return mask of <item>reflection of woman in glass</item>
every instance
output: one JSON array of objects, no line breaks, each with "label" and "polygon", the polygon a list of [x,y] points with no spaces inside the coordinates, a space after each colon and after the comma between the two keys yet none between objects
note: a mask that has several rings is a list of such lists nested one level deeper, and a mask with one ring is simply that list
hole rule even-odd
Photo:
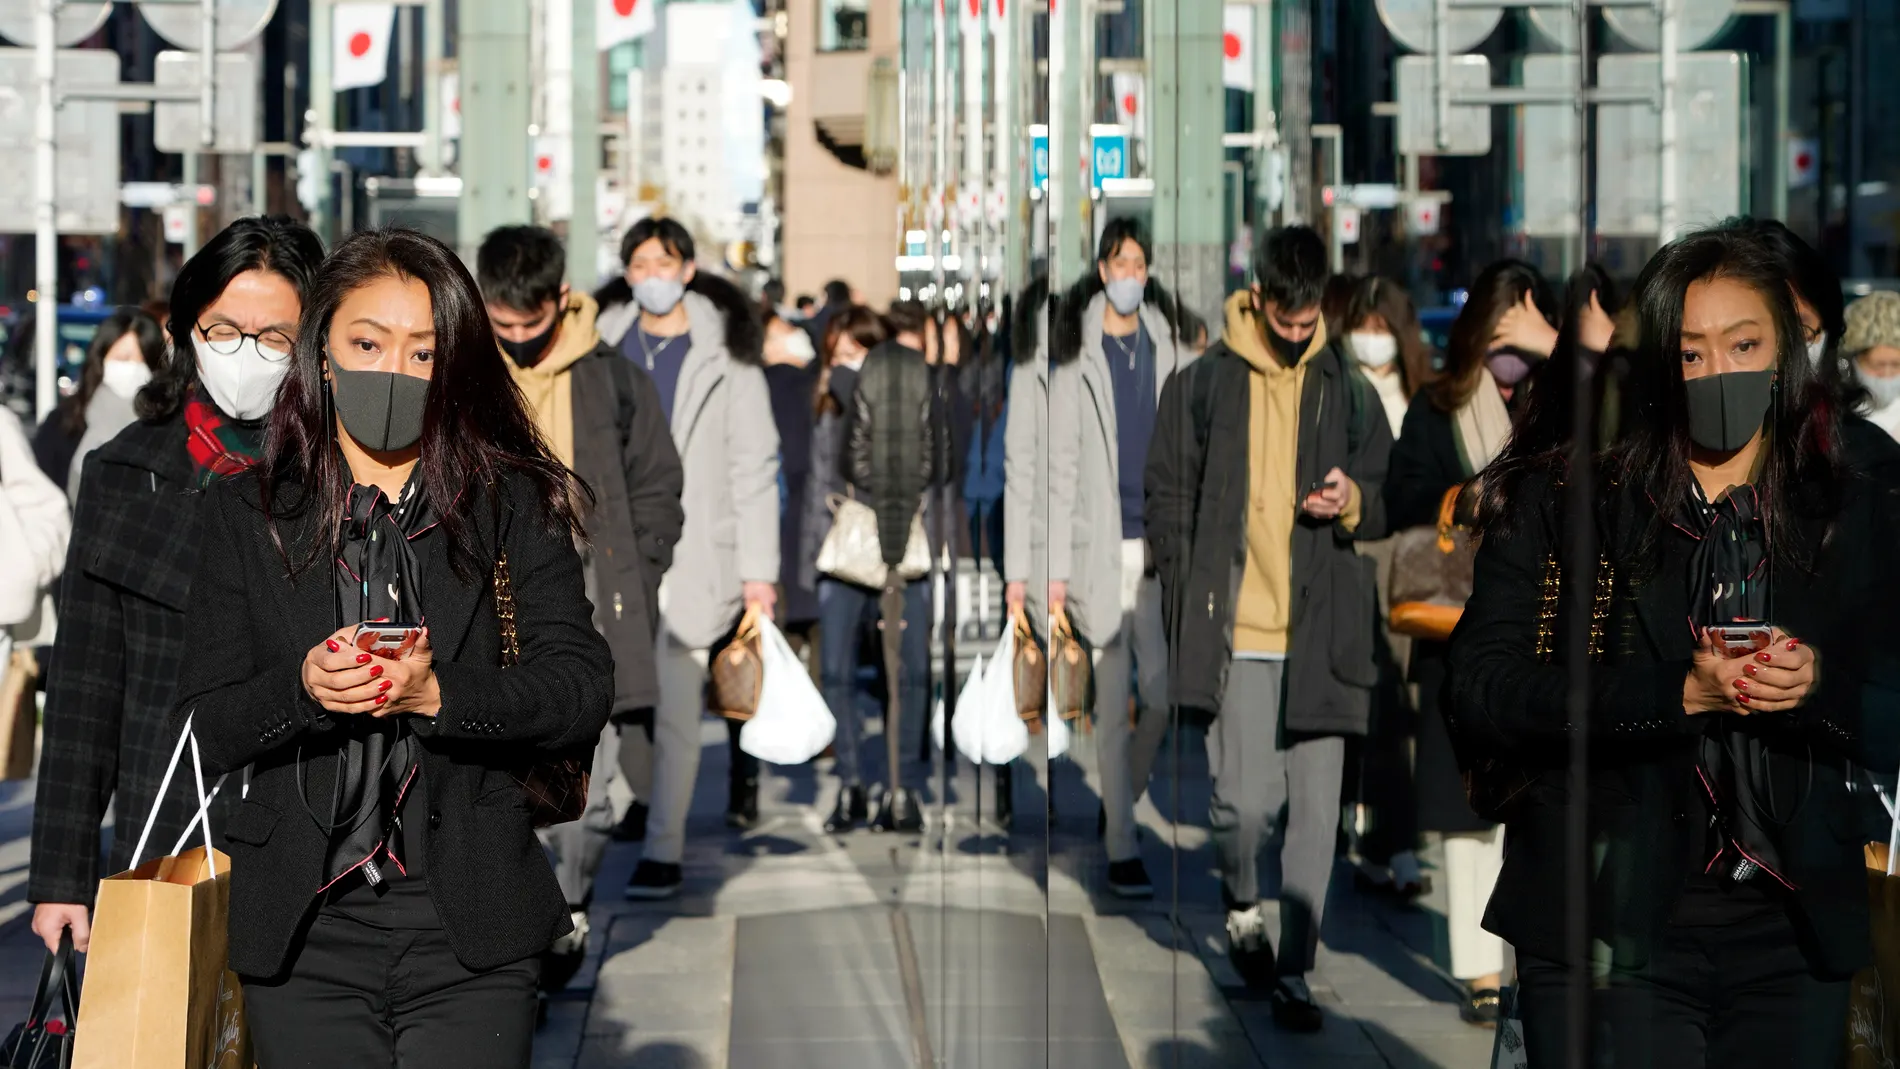
[{"label": "reflection of woman in glass", "polygon": [[[339,247],[318,275],[259,470],[215,487],[205,503],[205,565],[189,602],[188,632],[245,637],[196,645],[183,664],[176,717],[191,716],[208,765],[220,771],[251,765],[250,791],[225,830],[231,844],[230,965],[241,977],[259,1062],[272,1067],[437,1064],[524,1067],[530,1053],[539,952],[571,928],[568,907],[536,838],[520,774],[538,755],[591,751],[610,713],[612,664],[583,592],[573,479],[542,443],[501,359],[475,283],[451,250],[419,233],[398,230],[361,232]],[[406,657],[380,660],[350,642],[360,621],[422,628]]]},{"label": "reflection of woman in glass", "polygon": [[165,340],[157,321],[142,311],[124,307],[100,323],[92,339],[77,388],[38,429],[33,440],[35,458],[46,475],[76,499],[77,475],[86,453],[109,440],[137,418],[133,405],[139,391],[165,366],[167,355]]},{"label": "reflection of woman in glass", "polygon": [[[1627,375],[1634,417],[1595,462],[1589,516],[1570,513],[1564,450],[1507,454],[1486,474],[1475,587],[1450,648],[1447,718],[1473,773],[1473,795],[1506,819],[1509,846],[1485,924],[1515,947],[1531,1066],[1560,1066],[1581,1036],[1568,1012],[1571,966],[1583,965],[1590,988],[1592,1065],[1840,1065],[1849,976],[1871,957],[1860,833],[1847,762],[1890,769],[1900,752],[1862,736],[1861,709],[1875,621],[1895,603],[1889,541],[1900,520],[1893,499],[1840,459],[1839,412],[1804,352],[1802,329],[1778,262],[1757,240],[1731,230],[1696,233],[1660,251],[1642,273],[1635,299],[1641,334]],[[1590,522],[1600,557],[1591,576],[1570,575],[1566,532]],[[1572,640],[1587,650],[1587,720],[1579,725],[1569,708]],[[1566,740],[1589,731],[1587,798],[1571,794]],[[1572,887],[1587,892],[1587,931],[1571,933],[1563,903]],[[1573,843],[1568,824],[1573,803],[1587,805],[1588,842]],[[1587,634],[1572,630],[1572,595],[1589,592]],[[1771,633],[1767,650],[1736,655],[1726,641]],[[1568,868],[1578,847],[1589,871]]]},{"label": "reflection of woman in glass", "polygon": [[[262,450],[263,425],[286,369],[306,291],[324,254],[313,232],[285,217],[240,218],[217,235],[181,267],[172,291],[171,360],[136,396],[138,419],[88,458],[60,592],[58,633],[48,685],[27,897],[37,904],[33,926],[52,949],[69,926],[79,951],[89,947],[89,910],[100,877],[101,827],[109,802],[120,828],[138,827],[152,809],[175,737],[166,730],[186,641],[183,617],[198,559],[201,488],[251,464]],[[160,807],[151,842],[171,845],[186,828],[188,791],[176,791]],[[127,869],[137,835],[115,835],[106,873]],[[225,829],[222,809],[211,823],[215,834]]]}]

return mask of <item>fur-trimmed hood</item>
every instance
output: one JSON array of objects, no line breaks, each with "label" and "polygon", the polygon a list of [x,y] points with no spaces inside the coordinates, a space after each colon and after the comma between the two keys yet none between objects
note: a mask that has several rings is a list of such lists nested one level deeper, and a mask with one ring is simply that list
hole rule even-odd
[{"label": "fur-trimmed hood", "polygon": [[[743,364],[763,366],[763,328],[757,307],[733,282],[702,268],[696,272],[686,292],[704,297],[719,313],[723,321],[723,336],[726,349],[732,359]],[[600,308],[597,324],[602,340],[617,347],[637,320],[638,310],[634,303],[630,286],[623,277],[609,281],[593,294]]]},{"label": "fur-trimmed hood", "polygon": [[1014,299],[1007,328],[1010,332],[1012,363],[1028,366],[1041,358],[1042,343],[1048,328],[1046,317],[1050,311],[1051,297],[1049,281],[1047,275],[1038,275],[1029,281]]},{"label": "fur-trimmed hood", "polygon": [[[1079,358],[1082,345],[1082,325],[1085,313],[1092,301],[1105,292],[1098,275],[1092,272],[1077,280],[1056,305],[1053,335],[1049,348],[1052,364],[1066,364]],[[1175,299],[1159,281],[1151,276],[1144,291],[1144,305],[1154,306],[1166,321],[1171,334],[1178,334],[1178,318]]]}]

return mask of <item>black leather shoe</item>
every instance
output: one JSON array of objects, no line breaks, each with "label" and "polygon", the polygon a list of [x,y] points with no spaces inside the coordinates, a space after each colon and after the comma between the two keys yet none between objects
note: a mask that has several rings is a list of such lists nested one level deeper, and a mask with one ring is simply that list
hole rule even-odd
[{"label": "black leather shoe", "polygon": [[1484,1028],[1496,1028],[1499,1019],[1501,998],[1498,989],[1486,987],[1469,991],[1465,1001],[1460,1008],[1461,1018],[1467,1023]]},{"label": "black leather shoe", "polygon": [[998,770],[996,790],[994,819],[1005,832],[1013,831],[1014,815],[1012,786],[1007,767]]},{"label": "black leather shoe", "polygon": [[758,782],[756,778],[734,780],[730,787],[729,802],[725,816],[727,827],[737,830],[748,830],[759,824]]},{"label": "black leather shoe", "polygon": [[913,792],[908,789],[899,788],[895,791],[886,791],[876,817],[870,825],[874,831],[910,834],[921,832],[923,828],[922,814]]},{"label": "black leather shoe", "polygon": [[1107,885],[1110,892],[1118,897],[1130,899],[1145,899],[1153,897],[1154,889],[1144,864],[1140,858],[1131,858],[1127,860],[1109,863],[1107,874]]},{"label": "black leather shoe", "polygon": [[1306,1033],[1318,1032],[1323,1024],[1323,1016],[1303,977],[1283,977],[1275,984],[1271,996],[1272,1015],[1276,1025],[1288,1031]]},{"label": "black leather shoe", "polygon": [[682,886],[683,876],[681,865],[652,861],[643,859],[638,864],[624,890],[624,898],[635,901],[654,901],[672,898],[678,894]]},{"label": "black leather shoe", "polygon": [[868,807],[866,792],[862,786],[850,786],[842,788],[833,811],[824,824],[824,831],[835,834],[849,831],[864,823],[867,819]]},{"label": "black leather shoe", "polygon": [[632,802],[622,820],[616,825],[611,834],[612,840],[618,842],[643,842],[646,836],[649,808],[644,802],[637,799]]}]

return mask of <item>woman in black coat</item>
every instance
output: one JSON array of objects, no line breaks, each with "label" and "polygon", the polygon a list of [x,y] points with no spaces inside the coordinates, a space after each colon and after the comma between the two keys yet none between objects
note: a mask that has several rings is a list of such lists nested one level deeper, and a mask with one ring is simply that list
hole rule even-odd
[{"label": "woman in black coat", "polygon": [[[213,488],[205,505],[204,569],[190,599],[186,630],[201,638],[184,660],[175,717],[190,724],[213,771],[250,767],[249,794],[225,830],[231,844],[230,967],[240,975],[259,1063],[274,1067],[390,1064],[525,1067],[530,1057],[539,951],[571,928],[568,907],[538,841],[520,774],[547,754],[591,751],[611,711],[612,662],[584,594],[571,476],[544,446],[503,366],[474,281],[449,248],[411,230],[363,231],[341,245],[319,273],[259,469]],[[366,620],[407,635],[393,657],[372,656],[353,636]]]},{"label": "woman in black coat", "polygon": [[[195,808],[186,789],[157,800],[158,787],[177,736],[167,728],[186,642],[184,615],[199,555],[201,489],[223,475],[242,470],[262,452],[263,426],[294,341],[305,295],[324,253],[315,233],[286,217],[238,219],[183,265],[172,290],[170,363],[137,397],[138,420],[86,458],[58,604],[59,625],[48,683],[27,895],[36,905],[32,929],[53,949],[67,927],[82,953],[89,944],[89,911],[100,874],[101,824],[110,806],[119,829],[137,829],[158,804],[151,843],[161,852],[178,839]],[[128,868],[137,834],[115,834],[106,875]],[[214,835],[224,832],[225,808],[211,820]],[[229,808],[231,794],[213,804]]]},{"label": "woman in black coat", "polygon": [[[1507,821],[1508,851],[1484,923],[1518,949],[1520,999],[1531,1066],[1558,1066],[1583,1042],[1601,1045],[1585,1062],[1615,1066],[1840,1065],[1850,975],[1871,958],[1865,881],[1850,764],[1889,770],[1900,756],[1890,732],[1863,731],[1891,718],[1891,701],[1867,682],[1892,675],[1892,655],[1871,641],[1896,601],[1890,538],[1900,520],[1894,497],[1840,460],[1839,409],[1803,354],[1800,324],[1775,259],[1748,234],[1708,230],[1665,247],[1645,269],[1636,297],[1641,336],[1627,378],[1635,418],[1594,462],[1590,516],[1570,512],[1563,449],[1507,455],[1487,474],[1474,591],[1451,643],[1446,703],[1453,734],[1472,761],[1474,795]],[[1585,523],[1595,532],[1594,576],[1573,575],[1565,535]],[[1569,660],[1573,595],[1588,591],[1586,661]],[[1588,736],[1587,797],[1571,796],[1568,739]],[[1568,708],[1574,670],[1586,671],[1587,721],[1574,724]],[[1589,1022],[1570,1017],[1571,981],[1588,983]],[[1586,805],[1587,842],[1570,841],[1571,804]],[[1587,906],[1573,929],[1565,903],[1574,888]],[[1767,648],[1717,638],[1761,633]]]}]

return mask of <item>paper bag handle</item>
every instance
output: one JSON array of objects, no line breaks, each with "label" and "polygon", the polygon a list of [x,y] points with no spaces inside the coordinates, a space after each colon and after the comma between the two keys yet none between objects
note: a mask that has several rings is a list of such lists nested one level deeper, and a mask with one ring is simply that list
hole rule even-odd
[{"label": "paper bag handle", "polygon": [[172,754],[130,861],[129,868],[136,868],[143,856],[160,809],[187,745],[191,748],[196,791],[199,801],[198,809],[172,850],[172,854],[178,853],[201,822],[207,863],[212,879],[216,876],[214,853],[210,837],[208,811],[226,777],[221,775],[208,794],[204,790],[201,757],[192,728],[192,714],[188,714],[185,724]]},{"label": "paper bag handle", "polygon": [[[1896,854],[1900,852],[1900,806],[1896,806],[1896,799],[1890,797],[1870,775],[1868,779],[1877,797],[1891,817],[1888,845],[1888,856],[1885,875],[1890,876],[1896,875]],[[1900,789],[1900,781],[1896,782],[1897,789]]]}]

